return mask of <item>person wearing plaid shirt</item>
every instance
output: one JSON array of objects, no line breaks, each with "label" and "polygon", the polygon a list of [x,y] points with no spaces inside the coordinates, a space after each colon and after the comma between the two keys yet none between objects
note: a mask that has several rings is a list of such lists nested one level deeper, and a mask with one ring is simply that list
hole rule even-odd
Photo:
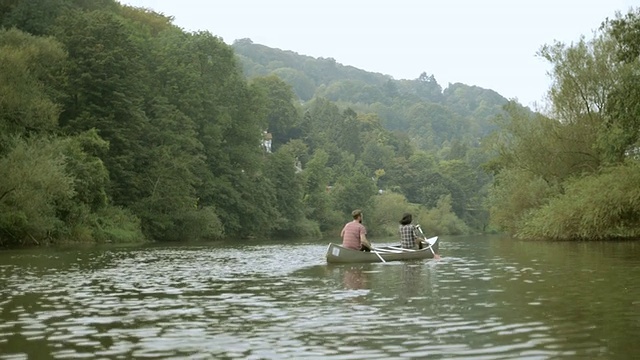
[{"label": "person wearing plaid shirt", "polygon": [[400,235],[400,240],[402,248],[413,249],[417,250],[422,248],[421,238],[418,236],[416,226],[411,224],[412,220],[412,215],[408,213],[405,213],[400,221],[399,231]]}]

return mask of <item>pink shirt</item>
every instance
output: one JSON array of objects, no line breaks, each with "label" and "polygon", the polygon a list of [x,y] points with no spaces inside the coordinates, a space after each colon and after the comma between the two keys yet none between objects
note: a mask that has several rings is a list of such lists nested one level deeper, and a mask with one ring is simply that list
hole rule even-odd
[{"label": "pink shirt", "polygon": [[353,249],[360,250],[361,246],[361,237],[366,234],[366,230],[364,226],[356,220],[347,223],[344,227],[341,233],[342,239],[343,239],[342,246]]}]

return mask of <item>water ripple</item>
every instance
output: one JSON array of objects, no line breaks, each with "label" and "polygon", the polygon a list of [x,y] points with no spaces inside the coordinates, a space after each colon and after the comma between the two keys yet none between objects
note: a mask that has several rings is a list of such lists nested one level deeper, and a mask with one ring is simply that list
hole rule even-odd
[{"label": "water ripple", "polygon": [[[480,359],[611,358],[640,349],[630,335],[640,330],[638,286],[627,282],[627,290],[604,302],[606,294],[584,289],[593,279],[593,273],[582,270],[566,274],[568,267],[578,265],[555,260],[557,249],[537,255],[538,246],[519,257],[519,249],[509,248],[504,254],[489,241],[476,244],[451,242],[451,255],[439,261],[328,266],[323,260],[325,245],[304,244],[228,247],[202,246],[128,249],[32,255],[14,255],[0,265],[0,359],[52,358],[127,358],[314,359],[377,359],[426,358]],[[620,274],[598,272],[598,278],[604,287]],[[624,266],[616,271],[630,275],[632,268]]]}]

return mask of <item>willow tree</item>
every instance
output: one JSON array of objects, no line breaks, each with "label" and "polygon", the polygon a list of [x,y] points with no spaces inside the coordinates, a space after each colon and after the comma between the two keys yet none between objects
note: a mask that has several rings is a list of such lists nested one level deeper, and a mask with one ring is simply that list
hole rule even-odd
[{"label": "willow tree", "polygon": [[571,143],[569,150],[578,155],[585,155],[583,170],[587,167],[592,171],[598,169],[601,164],[608,161],[612,156],[610,147],[615,133],[610,126],[614,121],[607,112],[609,98],[625,75],[623,70],[615,60],[615,43],[608,33],[600,33],[588,42],[583,36],[578,42],[568,46],[561,43],[544,46],[539,53],[553,65],[552,74],[554,82],[548,94],[552,104],[550,116],[562,125],[558,131],[562,141]]},{"label": "willow tree", "polygon": [[[551,63],[553,84],[549,92],[550,110],[545,116],[538,114],[531,115],[513,104],[506,106],[507,114],[501,120],[501,132],[493,138],[494,150],[498,152],[496,182],[490,199],[493,223],[523,238],[588,239],[637,236],[637,224],[627,219],[640,213],[640,195],[637,186],[629,186],[640,170],[638,163],[626,156],[637,137],[637,126],[634,121],[624,120],[633,117],[634,106],[620,106],[630,102],[623,93],[636,89],[627,77],[638,70],[637,61],[621,62],[617,54],[623,45],[615,38],[615,22],[603,26],[591,40],[582,39],[569,45],[558,43],[542,47],[540,55]],[[628,175],[617,179],[615,185],[610,183],[617,172]]]}]

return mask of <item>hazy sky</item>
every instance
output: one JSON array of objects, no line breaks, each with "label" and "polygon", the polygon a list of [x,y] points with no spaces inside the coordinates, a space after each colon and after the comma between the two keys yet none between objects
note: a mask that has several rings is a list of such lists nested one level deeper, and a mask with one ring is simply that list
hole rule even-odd
[{"label": "hazy sky", "polygon": [[626,12],[632,7],[640,7],[640,0],[368,0],[141,0],[119,0],[124,4],[148,8],[175,18],[174,24],[188,31],[207,30],[230,44],[236,39],[251,38],[253,42],[314,57],[334,58],[338,63],[349,65],[368,71],[391,75],[396,79],[416,79],[423,71],[433,75],[444,89],[450,83],[460,82],[492,89],[508,98],[516,98],[524,105],[542,101],[551,81],[547,74],[550,66],[535,54],[542,45],[558,40],[568,43],[578,40],[581,35],[589,37],[606,17],[613,17],[616,11]]}]

